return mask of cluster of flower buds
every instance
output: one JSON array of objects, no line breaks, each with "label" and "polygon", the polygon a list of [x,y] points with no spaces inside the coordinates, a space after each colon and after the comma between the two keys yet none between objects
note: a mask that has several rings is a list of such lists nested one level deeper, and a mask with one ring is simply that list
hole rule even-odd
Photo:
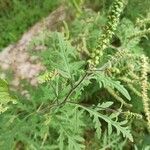
[{"label": "cluster of flower buds", "polygon": [[125,112],[124,113],[126,118],[129,119],[142,119],[143,118],[141,114],[134,113],[129,111]]},{"label": "cluster of flower buds", "polygon": [[136,24],[138,27],[142,27],[146,25],[146,24],[150,24],[150,16],[147,17],[149,18],[141,19],[137,18],[139,19],[137,19]]},{"label": "cluster of flower buds", "polygon": [[148,127],[149,132],[150,130],[150,112],[149,103],[150,103],[148,95],[148,58],[144,55],[143,54],[141,58],[142,64],[142,74],[141,78],[142,80],[141,84],[142,90],[142,95],[143,105],[147,121]]},{"label": "cluster of flower buds", "polygon": [[44,73],[44,74],[39,76],[38,79],[38,80],[40,84],[50,81],[54,79],[58,73],[55,69],[54,71],[48,72],[48,71]]},{"label": "cluster of flower buds", "polygon": [[138,38],[141,37],[146,36],[144,35],[150,34],[150,28],[146,29],[145,29],[138,32],[134,34],[127,38],[130,40],[131,40],[138,37]]},{"label": "cluster of flower buds", "polygon": [[98,40],[98,44],[96,48],[97,49],[94,49],[91,55],[91,59],[89,61],[89,66],[92,67],[96,67],[98,65],[103,54],[103,50],[107,48],[110,43],[110,39],[111,40],[115,30],[116,30],[117,26],[119,22],[120,16],[125,6],[126,2],[126,0],[114,0],[114,1],[111,8],[108,18],[108,22],[104,28],[103,34],[101,36]]}]

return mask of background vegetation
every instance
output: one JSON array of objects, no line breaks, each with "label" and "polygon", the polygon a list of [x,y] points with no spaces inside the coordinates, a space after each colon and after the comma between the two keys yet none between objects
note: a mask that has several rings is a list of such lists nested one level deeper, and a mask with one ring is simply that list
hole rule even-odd
[{"label": "background vegetation", "polygon": [[43,17],[47,15],[58,6],[58,5],[60,1],[58,0],[53,1],[51,0],[43,0],[45,1],[37,0],[0,0],[0,43],[0,50],[8,45],[8,44],[16,42],[21,36],[24,32],[28,30],[33,24]]}]

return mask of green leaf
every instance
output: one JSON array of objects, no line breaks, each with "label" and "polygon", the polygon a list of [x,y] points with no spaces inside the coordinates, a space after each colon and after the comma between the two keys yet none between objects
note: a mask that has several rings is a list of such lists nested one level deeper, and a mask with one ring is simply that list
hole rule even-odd
[{"label": "green leaf", "polygon": [[[87,113],[88,111],[91,117],[93,116],[94,118],[98,118],[103,120],[107,122],[108,124],[108,131],[110,135],[112,132],[112,125],[115,129],[116,127],[117,134],[118,136],[121,132],[124,138],[125,137],[129,139],[129,140],[133,142],[133,138],[131,134],[128,126],[124,126],[128,123],[127,122],[126,120],[121,122],[119,122],[116,120],[114,120],[110,117],[106,115],[101,114],[97,109],[94,109],[90,108],[80,105],[77,106],[87,111]],[[118,114],[116,114],[116,117],[118,117]],[[99,126],[95,127],[98,128],[99,128]]]},{"label": "green leaf", "polygon": [[0,113],[2,113],[8,109],[9,107],[8,103],[13,102],[11,103],[16,104],[16,99],[15,99],[10,96],[7,82],[4,80],[0,79]]},{"label": "green leaf", "polygon": [[115,88],[123,95],[129,100],[131,100],[131,98],[128,92],[124,87],[125,86],[121,85],[120,81],[112,81],[113,85],[114,89]]},{"label": "green leaf", "polygon": [[111,87],[116,89],[124,96],[129,100],[131,100],[131,98],[128,92],[123,85],[120,85],[122,84],[118,81],[116,81],[112,79],[109,77],[102,75],[98,74],[97,73],[95,78],[99,83],[100,87],[104,86],[104,88]]},{"label": "green leaf", "polygon": [[107,108],[113,105],[113,102],[109,101],[105,102],[101,103],[103,104],[99,104],[101,108]]},{"label": "green leaf", "polygon": [[101,138],[101,142],[99,143],[101,143],[100,148],[99,150],[113,149],[122,150],[123,149],[126,142],[126,138],[123,142],[121,136],[117,136],[119,135],[112,133],[114,134],[109,135],[107,132],[107,131],[106,129],[105,132],[103,134],[103,138]]},{"label": "green leaf", "polygon": [[[58,115],[53,119],[56,124],[59,135],[58,140],[57,138],[59,145],[59,149],[78,150],[83,150],[81,149],[85,148],[84,144],[83,144],[85,140],[84,141],[82,130],[85,125],[82,119],[83,115],[83,111],[78,109],[78,107],[74,105],[75,106],[67,105],[66,105],[62,108],[57,110],[59,110],[61,114],[62,115]],[[67,140],[67,144],[66,142]]]}]

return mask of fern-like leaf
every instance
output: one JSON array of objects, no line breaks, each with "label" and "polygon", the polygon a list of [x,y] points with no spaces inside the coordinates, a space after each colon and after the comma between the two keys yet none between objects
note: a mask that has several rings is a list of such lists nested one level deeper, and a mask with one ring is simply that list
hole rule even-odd
[{"label": "fern-like leaf", "polygon": [[12,102],[14,105],[16,103],[16,99],[15,99],[10,96],[7,82],[4,80],[0,79],[0,113],[2,113],[8,109],[9,108],[8,103]]},{"label": "fern-like leaf", "polygon": [[129,100],[131,100],[131,98],[128,92],[124,87],[119,81],[116,81],[112,79],[109,77],[103,75],[97,74],[96,75],[96,79],[99,83],[101,89],[102,86],[105,88],[109,87],[117,89],[119,92]]},{"label": "fern-like leaf", "polygon": [[[125,137],[129,139],[131,141],[133,141],[133,138],[130,132],[129,127],[125,126],[127,123],[126,119],[125,121],[118,122],[116,119],[118,116],[118,114],[113,114],[109,116],[101,114],[99,111],[102,109],[101,106],[101,104],[99,104],[95,109],[93,108],[87,107],[80,105],[78,105],[79,107],[83,109],[89,113],[91,117],[98,118],[103,120],[108,123],[108,131],[110,135],[112,132],[112,127],[115,127],[117,132],[117,134],[118,136],[121,132],[123,136],[124,137]],[[107,106],[106,104],[105,107],[106,109],[109,105]],[[103,103],[102,107],[104,105]],[[98,128],[100,127],[95,127]],[[115,117],[115,121],[114,119]]]}]

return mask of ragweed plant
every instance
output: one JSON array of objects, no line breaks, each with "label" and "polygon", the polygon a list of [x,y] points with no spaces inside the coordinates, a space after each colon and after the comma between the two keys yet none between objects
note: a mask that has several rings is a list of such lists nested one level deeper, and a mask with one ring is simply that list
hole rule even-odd
[{"label": "ragweed plant", "polygon": [[[105,14],[91,10],[90,8],[86,9],[86,1],[81,14],[69,22],[65,22],[59,31],[42,33],[42,39],[38,38],[32,42],[29,48],[33,49],[41,45],[46,49],[41,52],[36,52],[46,69],[44,73],[41,73],[37,79],[40,84],[36,87],[26,87],[30,94],[30,99],[26,100],[26,97],[18,96],[20,99],[16,105],[6,104],[10,107],[0,115],[1,122],[0,123],[0,149],[17,149],[20,147],[23,149],[36,150],[40,149],[47,150],[70,150],[99,149],[103,150],[108,149],[118,150],[139,148],[137,149],[143,149],[149,147],[149,142],[146,142],[145,138],[149,140],[147,136],[143,136],[148,134],[149,122],[149,71],[148,67],[149,63],[149,59],[144,53],[144,48],[142,45],[142,40],[146,40],[145,35],[150,33],[142,31],[148,30],[148,27],[144,28],[140,27],[135,23],[124,15],[120,16],[124,8],[128,6],[125,0],[114,0],[110,8],[110,12],[106,18],[107,11],[105,9]],[[89,67],[89,57],[91,62]]]}]

